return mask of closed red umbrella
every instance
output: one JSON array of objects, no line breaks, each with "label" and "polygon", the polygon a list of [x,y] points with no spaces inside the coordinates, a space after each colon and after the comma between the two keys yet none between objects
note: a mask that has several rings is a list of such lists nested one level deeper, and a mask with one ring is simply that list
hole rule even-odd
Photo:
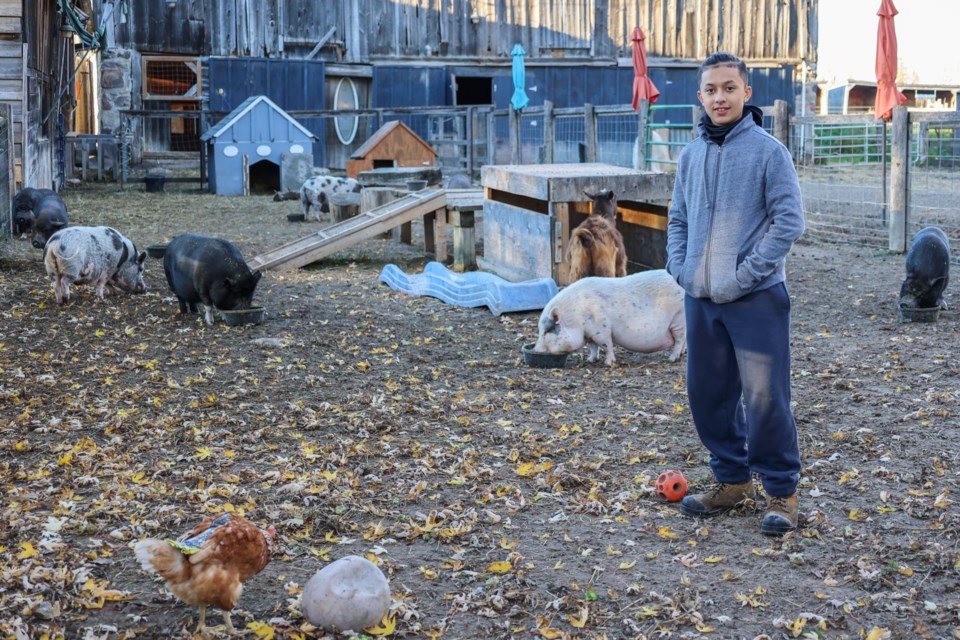
[{"label": "closed red umbrella", "polygon": [[877,13],[879,17],[876,57],[876,70],[877,88],[875,108],[876,118],[887,120],[891,117],[893,106],[906,104],[907,98],[896,88],[896,80],[898,63],[897,50],[897,42],[894,21],[894,17],[898,12],[894,5],[892,0],[882,0],[880,8]]},{"label": "closed red umbrella", "polygon": [[648,100],[651,104],[655,103],[660,93],[651,80],[647,76],[647,64],[644,40],[645,36],[641,28],[635,27],[631,39],[633,43],[632,47],[633,65],[635,74],[633,88],[632,108],[638,110],[639,101],[643,99]]}]

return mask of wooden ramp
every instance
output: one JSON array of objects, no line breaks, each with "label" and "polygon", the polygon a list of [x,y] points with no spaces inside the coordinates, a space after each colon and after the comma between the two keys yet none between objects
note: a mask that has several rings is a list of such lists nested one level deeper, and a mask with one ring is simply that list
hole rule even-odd
[{"label": "wooden ramp", "polygon": [[324,228],[314,233],[257,256],[247,261],[250,269],[295,269],[314,262],[423,216],[429,217],[425,222],[425,238],[428,252],[435,249],[438,259],[445,259],[446,194],[443,188],[430,188],[411,193],[399,199]]}]

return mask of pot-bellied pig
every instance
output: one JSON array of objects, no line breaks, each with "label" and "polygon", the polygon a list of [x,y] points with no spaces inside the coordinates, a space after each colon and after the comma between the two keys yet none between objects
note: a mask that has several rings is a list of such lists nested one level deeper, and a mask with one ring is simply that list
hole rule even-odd
[{"label": "pot-bellied pig", "polygon": [[262,275],[260,271],[251,271],[238,249],[227,240],[195,234],[183,234],[176,237],[168,244],[164,256],[164,270],[170,290],[177,296],[181,314],[196,313],[201,302],[205,307],[205,320],[208,325],[213,324],[213,309],[224,310],[247,309],[251,307],[255,289]]},{"label": "pot-bellied pig", "polygon": [[35,248],[42,249],[51,236],[68,225],[67,208],[62,198],[58,194],[54,193],[41,198],[36,204],[32,221],[33,229],[32,244]]},{"label": "pot-bellied pig", "polygon": [[56,195],[52,189],[41,188],[25,187],[14,196],[12,205],[14,222],[14,234],[19,237],[32,231],[34,214],[34,210],[41,199],[50,195]]},{"label": "pot-bellied pig", "polygon": [[44,262],[46,271],[52,282],[57,302],[62,305],[69,300],[71,284],[95,284],[97,298],[103,299],[107,289],[117,289],[128,292],[143,293],[146,289],[143,276],[146,253],[137,251],[133,242],[111,227],[100,226],[94,227],[77,226],[63,229],[53,234],[44,246]]},{"label": "pot-bellied pig", "polygon": [[339,193],[357,193],[361,191],[361,185],[357,180],[350,178],[343,178],[327,175],[319,175],[308,178],[302,185],[300,189],[300,200],[303,208],[304,220],[310,220],[309,212],[312,205],[315,210],[315,220],[320,223],[320,213],[330,213],[330,196]]},{"label": "pot-bellied pig", "polygon": [[902,285],[899,298],[899,306],[909,308],[929,308],[938,307],[946,309],[946,305],[943,299],[943,293],[948,284],[950,259],[950,250],[949,239],[939,227],[927,227],[916,233],[906,258],[906,277]]},{"label": "pot-bellied pig", "polygon": [[686,331],[684,311],[684,291],[664,269],[641,272],[620,278],[587,277],[567,286],[548,302],[539,319],[539,334],[535,350],[552,353],[574,352],[586,344],[589,348],[589,362],[597,361],[600,347],[605,348],[605,364],[610,365],[615,361],[614,344],[631,351],[648,353],[671,348],[669,360],[675,362],[686,348]]}]

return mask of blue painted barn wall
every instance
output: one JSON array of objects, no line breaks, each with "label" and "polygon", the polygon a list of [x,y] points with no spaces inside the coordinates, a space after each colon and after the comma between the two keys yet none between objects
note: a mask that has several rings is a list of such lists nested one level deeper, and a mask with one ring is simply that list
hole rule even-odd
[{"label": "blue painted barn wall", "polygon": [[[222,113],[230,112],[252,95],[265,95],[281,108],[287,111],[321,110],[325,108],[325,63],[321,60],[302,60],[286,59],[209,57],[204,60],[204,79],[207,110]],[[311,143],[316,166],[325,166],[326,154],[322,123],[319,119],[299,119],[304,127],[318,135],[318,140]]]},{"label": "blue painted barn wall", "polygon": [[[597,105],[620,105],[630,103],[632,98],[633,67],[527,67],[526,88],[532,106],[542,105],[545,99],[550,99],[557,108],[578,107],[586,103]],[[379,65],[374,67],[372,85],[373,107],[444,106],[453,105],[452,76],[465,67],[414,67]],[[792,67],[750,69],[750,82],[753,88],[752,103],[758,106],[771,106],[777,98],[792,104],[799,88],[794,85]],[[661,93],[657,105],[684,105],[696,103],[696,67],[650,69],[650,77]],[[493,97],[495,109],[506,108],[514,91],[509,68],[489,68],[489,76],[493,78]]]}]

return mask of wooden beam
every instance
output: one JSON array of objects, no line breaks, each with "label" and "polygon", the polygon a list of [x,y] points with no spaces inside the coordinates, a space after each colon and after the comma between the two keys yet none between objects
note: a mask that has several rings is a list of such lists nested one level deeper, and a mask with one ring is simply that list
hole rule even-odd
[{"label": "wooden beam", "polygon": [[329,31],[321,38],[310,52],[305,59],[309,60],[313,58],[322,48],[330,39],[336,32],[336,27],[331,27]]}]

